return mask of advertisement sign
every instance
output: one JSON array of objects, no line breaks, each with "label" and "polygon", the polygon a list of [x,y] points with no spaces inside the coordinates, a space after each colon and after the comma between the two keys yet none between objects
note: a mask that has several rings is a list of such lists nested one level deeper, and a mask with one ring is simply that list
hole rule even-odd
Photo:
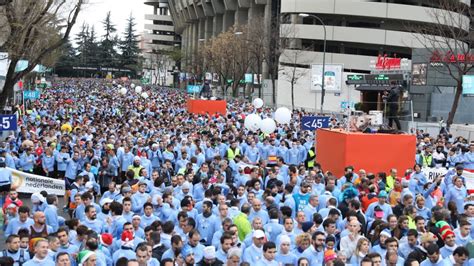
[{"label": "advertisement sign", "polygon": [[246,73],[245,76],[245,83],[252,83],[252,81],[253,75],[248,73]]},{"label": "advertisement sign", "polygon": [[413,64],[412,77],[412,85],[416,85],[423,86],[427,84],[427,73],[428,65],[424,63],[420,64]]},{"label": "advertisement sign", "polygon": [[[342,81],[343,65],[339,64],[326,64],[325,67],[324,81],[325,91],[334,91],[338,92],[341,91]],[[320,91],[322,87],[322,80],[323,64],[315,64],[311,66],[311,91]]]},{"label": "advertisement sign", "polygon": [[16,115],[0,115],[0,131],[7,130],[17,130],[17,119]]},{"label": "advertisement sign", "polygon": [[341,101],[340,108],[342,109],[346,109],[351,108],[349,109],[354,109],[355,105],[355,102],[351,101]]},{"label": "advertisement sign", "polygon": [[464,95],[474,95],[474,75],[465,75],[463,76],[462,85],[463,88],[462,93]]},{"label": "advertisement sign", "polygon": [[387,56],[387,54],[383,55],[383,56],[379,54],[376,62],[375,67],[378,70],[387,70],[400,69],[401,67],[401,58],[392,58]]},{"label": "advertisement sign", "polygon": [[53,194],[59,196],[64,196],[65,192],[65,184],[64,180],[55,179],[27,173],[16,170],[15,169],[7,168],[12,171],[12,184],[11,188],[21,193],[33,193],[45,190],[49,194]]}]

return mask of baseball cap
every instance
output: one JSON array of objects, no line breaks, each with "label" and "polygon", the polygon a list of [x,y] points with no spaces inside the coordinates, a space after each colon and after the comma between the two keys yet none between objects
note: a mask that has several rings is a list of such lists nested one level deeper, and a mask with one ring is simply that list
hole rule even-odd
[{"label": "baseball cap", "polygon": [[205,247],[203,251],[203,255],[205,259],[212,259],[216,258],[216,251],[214,246],[208,246],[206,247]]},{"label": "baseball cap", "polygon": [[184,258],[185,258],[190,255],[194,254],[193,250],[189,245],[185,245],[182,250],[181,253],[183,257]]},{"label": "baseball cap", "polygon": [[392,236],[391,232],[387,229],[383,229],[385,230],[381,231],[380,235],[384,235],[388,237],[392,237]]},{"label": "baseball cap", "polygon": [[260,238],[264,238],[265,237],[265,233],[261,230],[255,230],[253,233],[253,238],[258,238],[256,239]]},{"label": "baseball cap", "polygon": [[387,198],[388,196],[387,192],[385,191],[380,191],[378,195],[378,198]]},{"label": "baseball cap", "polygon": [[384,214],[383,210],[380,208],[376,208],[374,212],[376,218],[382,218]]}]

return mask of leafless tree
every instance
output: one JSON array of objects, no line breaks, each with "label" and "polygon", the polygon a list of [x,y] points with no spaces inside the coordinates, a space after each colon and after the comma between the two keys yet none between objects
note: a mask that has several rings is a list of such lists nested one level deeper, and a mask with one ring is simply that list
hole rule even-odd
[{"label": "leafless tree", "polygon": [[[62,47],[66,42],[74,25],[83,5],[86,0],[76,0],[72,1],[64,0],[16,0],[7,2],[2,10],[3,14],[0,15],[6,17],[5,24],[1,27],[6,33],[6,41],[0,48],[0,50],[8,52],[10,63],[5,80],[5,84],[0,95],[0,105],[5,106],[12,97],[14,92],[14,85],[25,75],[30,72],[48,56],[56,50]],[[28,60],[29,64],[27,68],[19,72],[15,72],[15,67],[20,60]]]},{"label": "leafless tree", "polygon": [[[234,97],[238,96],[239,81],[243,79],[246,72],[249,68],[250,64],[247,47],[247,39],[241,36],[246,36],[247,32],[247,27],[235,26],[225,32],[223,32],[216,37],[206,42],[201,49],[199,49],[200,57],[203,61],[204,69],[208,70],[219,75],[224,94],[227,94],[228,87],[232,89],[232,93]],[[228,83],[229,79],[233,82]],[[237,35],[236,32],[242,33]]]},{"label": "leafless tree", "polygon": [[470,11],[470,7],[460,1],[450,0],[434,0],[434,2],[440,6],[436,9],[432,9],[428,12],[434,23],[433,24],[418,26],[409,25],[408,27],[414,32],[413,35],[432,55],[432,61],[435,61],[443,66],[439,71],[452,77],[456,82],[454,99],[448,116],[447,123],[448,128],[453,123],[462,93],[462,77],[473,69],[474,59],[471,53],[472,39],[469,33],[471,32],[470,23],[472,20],[472,15]]}]

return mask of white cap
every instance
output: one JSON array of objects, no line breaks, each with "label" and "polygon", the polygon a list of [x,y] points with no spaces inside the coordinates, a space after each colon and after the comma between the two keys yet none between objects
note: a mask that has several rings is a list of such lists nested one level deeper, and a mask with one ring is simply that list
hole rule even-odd
[{"label": "white cap", "polygon": [[253,238],[258,238],[256,239],[260,238],[264,238],[265,237],[265,233],[261,230],[255,230],[253,233]]},{"label": "white cap", "polygon": [[182,189],[191,189],[191,184],[187,181],[185,181],[182,185]]},{"label": "white cap", "polygon": [[212,259],[216,258],[216,251],[214,246],[208,246],[206,247],[205,247],[203,251],[203,255],[205,259]]},{"label": "white cap", "polygon": [[93,183],[91,181],[87,181],[89,182],[86,182],[85,187],[87,189],[92,189],[93,187]]},{"label": "white cap", "polygon": [[227,253],[227,258],[238,257],[240,258],[242,254],[242,252],[240,248],[236,247],[233,247],[229,249]]},{"label": "white cap", "polygon": [[280,238],[280,243],[286,243],[291,244],[291,240],[289,236],[285,235],[282,235]]},{"label": "white cap", "polygon": [[135,156],[134,159],[134,161],[141,161],[141,158],[139,156]]}]

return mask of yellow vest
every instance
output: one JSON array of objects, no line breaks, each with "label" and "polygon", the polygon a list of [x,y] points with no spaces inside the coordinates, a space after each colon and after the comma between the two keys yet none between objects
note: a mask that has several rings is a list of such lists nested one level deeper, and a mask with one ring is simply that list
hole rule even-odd
[{"label": "yellow vest", "polygon": [[431,163],[432,163],[433,158],[430,154],[429,156],[421,155],[422,161],[422,166],[425,167],[430,167]]},{"label": "yellow vest", "polygon": [[235,152],[230,148],[228,148],[227,153],[227,158],[228,160],[232,160],[236,157],[235,156],[240,154],[240,151],[238,147],[237,149],[236,147]]},{"label": "yellow vest", "polygon": [[386,178],[386,191],[389,192],[394,188],[395,178],[390,175],[389,174]]},{"label": "yellow vest", "polygon": [[[314,167],[314,159],[310,159],[312,160],[308,161],[308,167]],[[312,150],[309,150],[309,157],[313,157],[315,154]]]},{"label": "yellow vest", "polygon": [[134,177],[135,179],[139,178],[139,173],[140,171],[143,167],[140,165],[139,167],[135,167],[132,165],[131,164],[128,168],[128,170],[133,170],[135,174]]}]

